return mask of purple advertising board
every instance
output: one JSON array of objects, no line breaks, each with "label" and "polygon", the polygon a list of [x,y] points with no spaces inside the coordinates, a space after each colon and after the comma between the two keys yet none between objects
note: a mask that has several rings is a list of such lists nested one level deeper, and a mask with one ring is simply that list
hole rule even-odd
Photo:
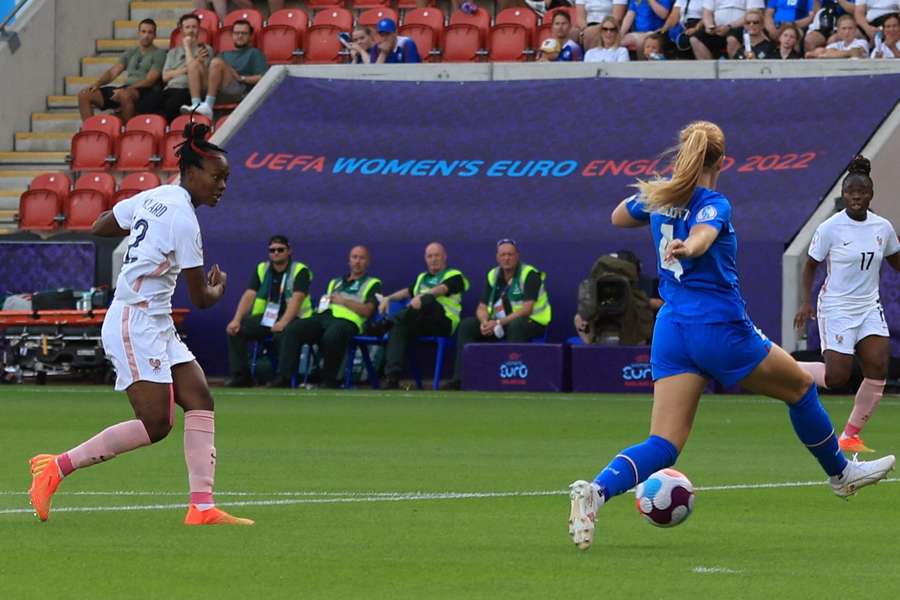
[{"label": "purple advertising board", "polygon": [[656,258],[647,230],[617,230],[608,223],[611,209],[630,192],[635,179],[666,171],[660,152],[674,144],[678,129],[691,120],[706,119],[720,123],[727,137],[727,161],[718,186],[731,199],[740,245],[738,263],[751,316],[767,334],[778,340],[780,329],[781,257],[785,247],[822,200],[853,155],[861,149],[900,96],[900,76],[733,81],[604,79],[494,82],[400,82],[287,78],[262,102],[226,145],[232,170],[227,193],[215,210],[200,209],[207,263],[218,263],[232,276],[226,297],[214,310],[193,313],[186,323],[192,347],[212,373],[224,372],[223,332],[256,262],[264,260],[267,237],[278,232],[292,239],[295,255],[313,270],[312,294],[321,294],[328,280],[346,271],[347,252],[353,244],[367,244],[372,252],[371,272],[391,291],[410,285],[423,267],[423,248],[434,239],[447,245],[451,265],[464,271],[473,284],[463,303],[464,316],[473,314],[488,269],[494,265],[495,240],[508,236],[518,240],[523,260],[545,271],[554,315],[548,337],[553,342],[571,336],[577,286],[598,255],[622,249],[635,250],[647,273],[655,272]]},{"label": "purple advertising board", "polygon": [[71,288],[79,290],[86,290],[94,285],[96,254],[95,245],[91,242],[61,242],[15,241],[0,243],[0,293],[13,293],[30,292],[61,288]]},{"label": "purple advertising board", "polygon": [[464,390],[474,391],[529,392],[552,392],[565,391],[567,387],[565,372],[566,364],[565,355],[569,348],[561,344],[549,344],[471,343],[464,348],[462,384]]},{"label": "purple advertising board", "polygon": [[653,388],[650,360],[650,346],[615,346],[573,345],[570,350],[571,392],[608,393],[651,393]]}]

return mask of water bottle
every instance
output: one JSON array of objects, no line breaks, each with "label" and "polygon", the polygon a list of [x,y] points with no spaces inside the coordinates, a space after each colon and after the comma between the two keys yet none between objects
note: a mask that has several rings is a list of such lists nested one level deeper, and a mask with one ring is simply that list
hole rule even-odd
[{"label": "water bottle", "polygon": [[881,30],[877,30],[874,36],[874,42],[875,50],[879,52],[883,52],[883,33]]}]

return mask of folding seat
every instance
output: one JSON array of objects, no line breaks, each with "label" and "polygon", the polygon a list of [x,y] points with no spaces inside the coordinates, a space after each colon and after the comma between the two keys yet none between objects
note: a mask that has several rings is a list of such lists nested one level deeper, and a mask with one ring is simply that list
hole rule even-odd
[{"label": "folding seat", "polygon": [[[245,20],[249,22],[253,28],[252,45],[257,46],[258,38],[264,26],[264,20],[262,14],[256,9],[249,8],[247,9],[240,9],[229,12],[224,19],[218,35],[220,39],[224,34],[231,40],[230,30],[236,21],[241,20]],[[227,35],[225,29],[229,30]]]},{"label": "folding seat", "polygon": [[400,35],[411,38],[415,43],[419,54],[423,61],[435,62],[440,59],[441,52],[438,47],[436,31],[427,25],[414,23],[402,25],[399,30]]},{"label": "folding seat", "polygon": [[[376,10],[387,8],[389,8],[390,0],[353,0],[353,10],[359,11]],[[386,16],[387,18],[391,18],[397,23],[397,16]]]},{"label": "folding seat", "polygon": [[296,43],[296,48],[301,49],[305,46],[305,40],[308,27],[309,26],[307,14],[303,10],[297,9],[281,9],[271,14],[267,22],[267,28],[279,25],[287,25],[293,28],[297,32]]},{"label": "folding seat", "polygon": [[161,143],[165,136],[167,124],[165,118],[159,115],[153,114],[142,114],[134,117],[127,122],[125,128],[125,134],[132,131],[144,131],[151,134],[158,144]]},{"label": "folding seat", "polygon": [[35,231],[52,231],[56,229],[58,224],[58,217],[62,211],[61,201],[55,192],[50,190],[28,190],[22,194],[20,198],[18,218],[20,229]]},{"label": "folding seat", "polygon": [[518,24],[526,28],[528,35],[528,48],[534,48],[537,26],[537,16],[535,12],[528,8],[514,7],[505,9],[499,12],[495,19],[495,25],[507,24],[508,23]]},{"label": "folding seat", "polygon": [[[214,46],[214,50],[217,55],[223,52],[234,50],[236,47],[232,35],[232,26],[227,26],[220,29],[219,34],[216,38]],[[255,33],[252,37],[251,45],[255,47],[257,37]]]},{"label": "folding seat", "polygon": [[153,134],[140,130],[126,132],[120,140],[116,166],[119,171],[144,171],[153,169],[159,160],[158,150],[159,146]]},{"label": "folding seat", "polygon": [[475,13],[469,14],[461,10],[457,10],[451,14],[449,24],[451,25],[466,24],[475,26],[481,35],[480,48],[485,48],[490,34],[491,19],[487,11],[479,7]]},{"label": "folding seat", "polygon": [[313,26],[328,25],[336,27],[341,31],[350,32],[353,26],[353,17],[351,12],[341,7],[333,7],[316,13],[313,20]]},{"label": "folding seat", "polygon": [[343,7],[344,3],[344,0],[307,0],[306,5],[314,11],[336,7]]},{"label": "folding seat", "polygon": [[501,62],[524,61],[529,57],[527,52],[529,35],[525,27],[515,23],[503,23],[493,27],[491,32],[489,60],[493,62]]},{"label": "folding seat", "polygon": [[71,193],[65,215],[64,228],[75,231],[89,231],[92,225],[99,215],[108,208],[108,200],[100,192],[90,189],[79,189]]},{"label": "folding seat", "polygon": [[266,57],[268,64],[292,64],[296,62],[301,54],[298,50],[299,44],[299,34],[291,25],[267,25],[260,38],[260,48]]},{"label": "folding seat", "polygon": [[477,62],[479,58],[479,52],[482,47],[481,34],[477,27],[469,24],[455,24],[447,27],[444,34],[443,62]]},{"label": "folding seat", "polygon": [[[425,25],[433,29],[435,33],[435,43],[438,48],[443,48],[443,35],[445,27],[445,19],[444,15],[439,8],[433,7],[417,8],[406,13],[404,17],[404,25],[409,25],[414,24]],[[420,48],[420,55],[424,54]]]},{"label": "folding seat", "polygon": [[307,44],[304,55],[304,63],[309,64],[324,64],[345,62],[344,57],[344,48],[337,36],[342,30],[332,25],[314,25],[308,29]]},{"label": "folding seat", "polygon": [[208,32],[210,40],[214,40],[218,31],[220,26],[217,14],[213,11],[208,9],[196,9],[192,12],[200,19],[200,28]]},{"label": "folding seat", "polygon": [[[198,37],[200,43],[214,46],[217,36],[201,26]],[[170,35],[169,49],[179,47],[182,43],[183,36],[180,27],[174,29]]]},{"label": "folding seat", "polygon": [[[108,203],[110,198],[114,195],[116,184],[115,178],[110,173],[89,173],[81,176],[75,182],[74,190],[82,190],[86,189],[98,191],[102,194]],[[67,207],[64,202],[63,208]]]},{"label": "folding seat", "polygon": [[[399,23],[399,18],[397,12],[388,6],[383,6],[379,4],[376,7],[370,8],[361,13],[358,19],[358,24],[375,28],[381,19],[386,18],[392,19],[395,23]],[[356,8],[361,8],[357,2],[354,6]]]},{"label": "folding seat", "polygon": [[70,192],[71,186],[71,182],[68,176],[60,172],[51,172],[42,174],[34,178],[29,185],[28,190],[49,190],[56,193],[61,202],[64,202]]},{"label": "folding seat", "polygon": [[123,178],[120,183],[120,190],[132,189],[139,191],[143,191],[160,186],[160,180],[159,176],[152,172],[138,172],[130,173]]},{"label": "folding seat", "polygon": [[95,171],[108,169],[115,160],[115,143],[112,137],[103,131],[89,130],[76,133],[72,138],[70,152],[72,171]]}]

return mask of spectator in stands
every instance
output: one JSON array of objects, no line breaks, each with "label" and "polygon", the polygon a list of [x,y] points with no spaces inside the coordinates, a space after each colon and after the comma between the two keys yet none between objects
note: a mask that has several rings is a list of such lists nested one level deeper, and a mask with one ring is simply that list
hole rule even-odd
[{"label": "spectator in stands", "polygon": [[212,119],[214,106],[218,98],[224,103],[239,103],[249,91],[262,77],[268,69],[266,57],[260,50],[250,45],[253,33],[253,26],[246,20],[241,19],[234,22],[231,33],[235,49],[224,52],[210,61],[206,99],[197,105],[185,105],[181,107],[181,113],[186,114],[194,110],[199,113]]},{"label": "spectator in stands", "polygon": [[[193,5],[195,9],[205,9],[211,4],[220,21],[224,20],[228,12],[227,8],[228,0],[193,0]],[[268,5],[270,13],[274,12],[283,8],[285,4],[284,0],[268,0]],[[253,0],[233,0],[235,5],[239,8],[254,8]]]},{"label": "spectator in stands", "polygon": [[366,246],[355,246],[350,250],[349,261],[350,272],[345,276],[332,279],[328,285],[326,293],[319,301],[317,313],[310,318],[295,320],[286,327],[282,335],[280,359],[277,378],[269,384],[273,387],[289,387],[293,376],[298,370],[299,352],[302,344],[318,344],[324,360],[322,374],[324,387],[335,388],[339,387],[338,372],[352,337],[362,333],[365,322],[375,314],[378,302],[375,295],[381,292],[381,281],[368,273],[370,254]]},{"label": "spectator in stands", "polygon": [[447,254],[443,244],[432,242],[425,249],[426,271],[419,274],[413,284],[384,297],[379,304],[379,311],[386,315],[391,301],[411,299],[407,307],[385,321],[392,324],[386,351],[385,376],[385,387],[389,389],[399,389],[399,380],[403,370],[408,344],[418,336],[452,336],[460,320],[462,294],[469,288],[469,282],[460,270],[448,267]]},{"label": "spectator in stands", "polygon": [[[548,12],[556,8],[574,8],[574,0],[524,0],[524,4],[529,7],[542,17]],[[516,6],[521,6],[521,0],[500,0],[500,10]]]},{"label": "spectator in stands", "polygon": [[865,40],[856,38],[857,26],[853,17],[849,15],[843,15],[838,19],[837,32],[838,40],[828,45],[824,48],[818,48],[806,54],[806,58],[821,58],[825,59],[844,58],[867,58],[869,54],[868,44]]},{"label": "spectator in stands", "polygon": [[[758,59],[775,58],[777,51],[777,46],[767,36],[764,27],[764,21],[765,17],[763,11],[759,9],[753,9],[746,12],[744,31],[747,37],[745,42],[743,42],[739,50],[735,54],[735,59],[745,59],[749,60]],[[746,47],[746,41],[749,41],[750,48],[749,53]]]},{"label": "spectator in stands", "polygon": [[601,20],[600,27],[601,34],[599,42],[596,47],[589,49],[584,56],[584,62],[627,62],[630,60],[628,50],[619,45],[620,37],[618,23],[613,15],[608,15]]},{"label": "spectator in stands", "polygon": [[620,30],[624,33],[621,44],[632,51],[637,53],[639,59],[643,58],[643,42],[646,37],[662,29],[674,4],[674,0],[629,0],[628,9],[622,22]]},{"label": "spectator in stands", "polygon": [[378,21],[376,28],[376,43],[370,50],[370,63],[417,63],[421,62],[417,47],[412,38],[397,35],[397,24],[393,19],[385,18]]},{"label": "spectator in stands", "polygon": [[559,49],[548,44],[546,50],[542,44],[538,61],[545,62],[577,62],[582,60],[583,54],[581,47],[578,43],[570,39],[571,21],[570,15],[562,10],[554,13],[551,25],[551,36],[544,41],[555,40]]},{"label": "spectator in stands", "polygon": [[881,44],[875,46],[871,54],[871,58],[896,58],[900,57],[900,16],[896,15],[888,15],[883,22],[883,39]]},{"label": "spectator in stands", "polygon": [[[156,107],[153,100],[158,100],[158,95],[153,94],[159,87],[166,55],[164,50],[156,48],[154,44],[157,28],[155,21],[151,19],[144,19],[138,25],[138,46],[126,50],[119,58],[118,62],[102,74],[95,83],[82,90],[78,95],[79,110],[83,120],[92,116],[94,108],[105,110],[118,110],[123,120],[127,120],[139,113],[153,112]],[[123,71],[128,72],[123,86],[107,85],[120,75]]]},{"label": "spectator in stands", "polygon": [[838,19],[845,14],[853,15],[855,11],[854,0],[821,0],[821,8],[815,13],[806,33],[803,39],[804,49],[807,54],[816,49],[824,47],[828,43],[837,42],[836,28]]},{"label": "spectator in stands", "polygon": [[350,55],[352,64],[367,64],[371,62],[371,50],[375,45],[373,31],[370,27],[363,25],[357,25],[351,33],[351,43],[349,47]]},{"label": "spectator in stands", "polygon": [[870,42],[874,42],[875,38],[875,34],[883,25],[888,16],[900,14],[900,1],[896,0],[857,0],[854,13],[856,24],[865,34]]},{"label": "spectator in stands", "polygon": [[180,17],[178,25],[181,29],[183,37],[181,46],[169,50],[167,54],[162,77],[166,85],[162,93],[162,102],[161,113],[170,121],[179,115],[182,105],[199,105],[202,100],[203,88],[207,80],[208,69],[213,53],[212,46],[198,44],[200,21],[195,14],[187,14]]},{"label": "spectator in stands", "polygon": [[703,27],[691,39],[691,43],[696,59],[707,60],[724,55],[732,59],[742,45],[743,28],[746,10],[754,8],[764,8],[764,0],[704,0]]},{"label": "spectator in stands", "polygon": [[231,378],[225,383],[226,387],[249,387],[253,385],[248,362],[247,344],[249,340],[263,340],[273,335],[275,346],[279,346],[281,334],[288,325],[296,320],[310,317],[312,312],[309,290],[312,274],[309,268],[301,262],[293,260],[289,240],[284,235],[273,235],[268,242],[268,261],[260,262],[251,277],[247,288],[241,297],[232,319],[227,325],[229,369]]},{"label": "spectator in stands", "polygon": [[784,24],[790,23],[797,28],[806,28],[812,21],[814,16],[820,8],[819,0],[768,0],[766,5],[765,18],[765,30],[770,40],[778,40],[780,36],[780,27]]},{"label": "spectator in stands", "polygon": [[617,27],[617,38],[618,36],[618,25],[623,19],[627,9],[628,0],[575,0],[576,18],[572,29],[576,32],[583,47],[591,49],[601,48],[602,33],[602,25],[605,19],[610,16],[614,17]]},{"label": "spectator in stands", "polygon": [[681,58],[693,58],[690,38],[702,28],[703,6],[702,0],[676,0],[664,24],[658,33],[666,34]]},{"label": "spectator in stands", "polygon": [[551,319],[552,313],[544,282],[545,274],[530,264],[522,263],[516,241],[505,237],[497,242],[496,260],[498,266],[488,271],[482,296],[476,311],[476,317],[468,317],[462,320],[459,327],[456,362],[454,375],[447,388],[459,389],[461,380],[462,358],[465,345],[472,342],[494,342],[501,340],[512,343],[525,342],[544,335]]},{"label": "spectator in stands", "polygon": [[665,36],[657,31],[644,37],[640,52],[638,52],[639,60],[665,60],[664,48],[665,44]]},{"label": "spectator in stands", "polygon": [[774,58],[787,59],[801,59],[802,57],[797,48],[800,37],[800,33],[797,27],[790,23],[784,23],[781,27],[781,31],[778,37],[779,43],[778,49]]}]

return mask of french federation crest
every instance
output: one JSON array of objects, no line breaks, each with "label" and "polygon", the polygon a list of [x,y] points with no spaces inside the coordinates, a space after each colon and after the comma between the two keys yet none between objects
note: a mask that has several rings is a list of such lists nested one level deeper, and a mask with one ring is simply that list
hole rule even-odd
[{"label": "french federation crest", "polygon": [[159,373],[161,368],[161,359],[152,358],[148,361],[155,374],[156,373]]}]

